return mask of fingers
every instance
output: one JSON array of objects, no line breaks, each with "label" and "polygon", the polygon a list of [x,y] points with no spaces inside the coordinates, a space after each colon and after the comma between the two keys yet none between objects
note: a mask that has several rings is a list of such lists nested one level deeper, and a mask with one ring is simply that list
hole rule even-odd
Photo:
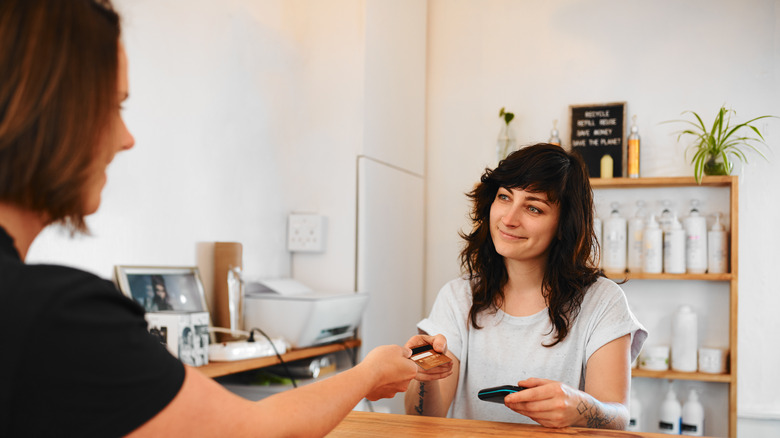
[{"label": "fingers", "polygon": [[447,350],[447,343],[446,339],[444,335],[440,334],[433,336],[420,334],[414,336],[409,339],[405,345],[408,348],[413,348],[428,344],[433,346],[434,350],[440,353],[445,353]]},{"label": "fingers", "polygon": [[408,387],[408,383],[404,384],[398,383],[390,384],[377,388],[365,396],[371,401],[375,401],[384,398],[390,398],[394,397],[397,393],[402,392],[406,392]]},{"label": "fingers", "polygon": [[415,379],[422,382],[442,379],[452,374],[453,370],[453,366],[452,362],[450,362],[428,370],[424,370],[418,367]]},{"label": "fingers", "polygon": [[383,398],[388,398],[393,397],[396,393],[406,391],[410,381],[416,377],[418,371],[418,367],[414,362],[409,359],[412,351],[407,348],[395,345],[379,346],[369,353],[361,364],[368,365],[377,377],[377,386],[366,395],[366,398],[373,401]]},{"label": "fingers", "polygon": [[517,382],[518,386],[522,386],[527,389],[506,396],[504,400],[505,405],[514,411],[526,416],[545,426],[552,427],[559,427],[571,425],[576,412],[572,411],[574,404],[571,396],[566,386],[559,382],[544,379],[532,378]]},{"label": "fingers", "polygon": [[446,353],[447,351],[447,341],[443,334],[439,334],[434,337],[432,343],[431,341],[431,345],[435,348],[433,349],[441,353]]},{"label": "fingers", "polygon": [[547,379],[535,378],[531,378],[523,380],[517,382],[517,386],[527,388],[531,388],[541,386],[553,382],[553,381]]}]

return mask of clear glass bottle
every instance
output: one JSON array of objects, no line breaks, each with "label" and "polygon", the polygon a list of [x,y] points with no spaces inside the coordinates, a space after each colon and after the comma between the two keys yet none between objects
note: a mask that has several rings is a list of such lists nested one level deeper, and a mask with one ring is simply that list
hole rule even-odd
[{"label": "clear glass bottle", "polygon": [[548,141],[548,143],[556,145],[561,146],[561,141],[559,136],[559,132],[557,128],[557,124],[558,120],[557,119],[553,121],[553,128],[551,131],[550,137]]}]

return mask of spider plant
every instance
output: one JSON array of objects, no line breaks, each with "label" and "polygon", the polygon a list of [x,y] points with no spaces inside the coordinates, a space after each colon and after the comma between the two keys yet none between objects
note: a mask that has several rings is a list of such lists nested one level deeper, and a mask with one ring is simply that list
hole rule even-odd
[{"label": "spider plant", "polygon": [[[771,115],[763,115],[732,126],[732,116],[737,114],[733,109],[727,109],[723,105],[719,110],[709,131],[701,118],[695,111],[684,111],[683,115],[687,113],[692,114],[695,120],[673,120],[669,122],[682,122],[691,126],[679,132],[677,138],[678,142],[682,136],[689,135],[695,138],[694,143],[688,146],[686,153],[693,151],[691,162],[694,166],[694,173],[697,183],[701,183],[702,175],[729,175],[733,169],[734,160],[747,164],[748,160],[746,152],[753,151],[765,159],[768,159],[761,150],[760,146],[768,147],[763,136],[759,130],[753,123],[759,120],[767,118],[778,118]],[[747,128],[759,137],[751,136],[749,130],[746,135],[741,133]]]}]

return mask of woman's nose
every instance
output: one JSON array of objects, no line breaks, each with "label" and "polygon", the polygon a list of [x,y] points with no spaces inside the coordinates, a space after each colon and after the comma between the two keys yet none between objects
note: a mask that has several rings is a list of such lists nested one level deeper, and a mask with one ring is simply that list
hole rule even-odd
[{"label": "woman's nose", "polygon": [[122,118],[121,123],[121,135],[120,150],[128,150],[134,147],[135,143],[135,138],[129,130],[126,124]]},{"label": "woman's nose", "polygon": [[519,208],[516,206],[512,206],[514,207],[509,208],[502,217],[502,221],[506,226],[511,227],[515,227],[519,225]]}]

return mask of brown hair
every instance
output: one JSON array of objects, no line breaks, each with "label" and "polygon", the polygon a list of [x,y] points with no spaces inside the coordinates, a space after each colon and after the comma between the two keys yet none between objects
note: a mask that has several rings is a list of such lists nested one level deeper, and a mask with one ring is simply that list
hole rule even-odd
[{"label": "brown hair", "polygon": [[118,46],[120,31],[119,17],[108,0],[1,0],[0,5],[0,200],[40,213],[48,223],[59,222],[79,231],[86,232],[84,205],[85,187],[94,173],[100,135],[109,122],[110,110],[117,105]]},{"label": "brown hair", "polygon": [[552,241],[543,280],[542,288],[556,340],[548,346],[555,345],[567,336],[571,324],[578,315],[586,289],[602,274],[592,262],[591,253],[595,237],[593,229],[593,195],[585,165],[579,155],[567,152],[557,145],[540,143],[513,152],[493,170],[486,169],[479,184],[468,195],[474,204],[470,215],[474,230],[469,234],[461,233],[466,243],[460,255],[462,268],[468,275],[471,285],[473,302],[469,314],[472,327],[479,329],[477,318],[481,311],[498,309],[504,301],[503,288],[509,280],[503,258],[495,249],[490,232],[490,210],[499,188],[520,189],[532,192],[545,192],[550,201],[559,205],[560,213],[556,239]]}]

